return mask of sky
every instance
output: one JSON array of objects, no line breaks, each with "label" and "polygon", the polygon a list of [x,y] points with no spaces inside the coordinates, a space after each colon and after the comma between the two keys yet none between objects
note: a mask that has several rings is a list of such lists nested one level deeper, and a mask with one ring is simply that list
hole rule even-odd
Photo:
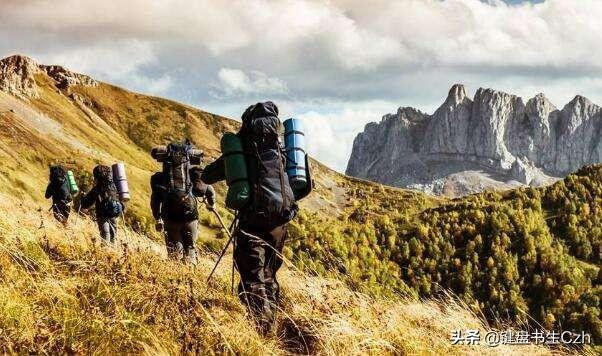
[{"label": "sky", "polygon": [[411,106],[431,114],[443,101],[454,83],[463,83],[471,96],[479,87],[494,88],[529,98],[542,91],[559,109],[579,93],[602,105],[602,0],[397,0],[278,0],[193,0],[0,0],[0,58],[16,53],[28,55],[43,64],[59,64],[102,80],[140,92],[171,98],[217,114],[238,119],[247,106],[259,101],[272,100],[279,106],[282,120],[293,116],[304,121],[308,135],[308,151],[318,159],[341,172],[345,170],[354,138],[368,122],[379,121],[384,114],[395,112],[399,106]]}]

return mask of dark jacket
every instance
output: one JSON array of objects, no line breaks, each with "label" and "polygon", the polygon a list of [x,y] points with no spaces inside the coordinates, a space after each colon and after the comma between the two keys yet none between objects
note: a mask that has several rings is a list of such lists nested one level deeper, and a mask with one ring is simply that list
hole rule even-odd
[{"label": "dark jacket", "polygon": [[65,205],[72,201],[72,198],[67,181],[66,180],[62,182],[50,182],[47,187],[45,194],[46,199],[52,198],[53,205],[62,204],[60,205]]},{"label": "dark jacket", "polygon": [[[112,195],[112,199],[119,200],[117,191],[114,185],[111,183],[108,187],[104,187],[98,184],[97,184],[81,199],[80,206],[83,209],[90,209],[94,204],[97,208],[104,200],[104,199],[108,199],[108,194]],[[97,218],[106,218],[108,217],[103,215],[99,208],[95,209],[95,211]],[[124,212],[126,207],[124,203],[120,202]]]},{"label": "dark jacket", "polygon": [[[151,176],[151,187],[152,191],[151,196],[151,208],[153,216],[156,220],[161,219],[168,221],[186,222],[198,219],[198,211],[195,200],[192,213],[185,216],[180,215],[176,216],[168,216],[168,213],[164,206],[167,199],[167,192],[164,186],[164,179],[163,172],[158,172]],[[206,199],[208,205],[213,206],[215,202],[215,192],[212,186],[204,183],[201,179],[202,173],[203,170],[199,167],[192,167],[189,172],[192,185],[192,194],[197,197]]]}]

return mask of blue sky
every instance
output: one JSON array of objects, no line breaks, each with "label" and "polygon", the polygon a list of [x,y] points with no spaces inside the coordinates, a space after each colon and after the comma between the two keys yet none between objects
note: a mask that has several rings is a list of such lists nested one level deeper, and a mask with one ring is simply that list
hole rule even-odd
[{"label": "blue sky", "polygon": [[442,102],[453,83],[464,83],[471,94],[480,87],[490,87],[530,98],[542,91],[560,108],[578,93],[602,104],[602,45],[602,0],[501,1],[457,0],[306,0],[154,0],[103,0],[45,0],[29,1],[5,0],[0,3],[0,57],[18,53],[29,55],[41,63],[60,64],[103,80],[141,92],[172,98],[220,114],[237,118],[250,103],[271,99],[279,105],[283,118],[294,116],[303,119],[307,126],[310,153],[340,172],[345,169],[353,140],[368,121],[379,121],[384,114],[396,111],[399,106],[411,106],[432,113]]}]

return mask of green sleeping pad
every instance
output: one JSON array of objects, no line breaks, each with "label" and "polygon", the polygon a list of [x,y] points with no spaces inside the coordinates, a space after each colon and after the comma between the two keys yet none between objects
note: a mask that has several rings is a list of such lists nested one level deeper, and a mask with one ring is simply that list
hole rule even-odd
[{"label": "green sleeping pad", "polygon": [[247,170],[245,159],[240,138],[236,134],[230,133],[225,133],[221,140],[221,149],[224,161],[226,181],[228,186],[228,190],[226,198],[226,206],[231,209],[238,210],[245,206],[249,200],[250,196],[250,187],[248,179]]},{"label": "green sleeping pad", "polygon": [[66,176],[69,188],[71,194],[77,194],[79,191],[79,189],[76,183],[74,175],[72,171],[70,170],[68,170]]}]

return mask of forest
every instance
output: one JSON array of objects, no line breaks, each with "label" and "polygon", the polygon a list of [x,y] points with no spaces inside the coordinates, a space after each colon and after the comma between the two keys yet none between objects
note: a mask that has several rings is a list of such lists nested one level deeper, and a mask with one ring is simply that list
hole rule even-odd
[{"label": "forest", "polygon": [[524,188],[502,192],[485,192],[436,204],[424,199],[412,198],[410,192],[392,193],[393,188],[358,182],[353,188],[346,213],[336,219],[305,211],[293,225],[287,256],[299,267],[309,272],[343,279],[354,289],[374,295],[401,294],[417,297],[437,298],[451,292],[469,305],[474,311],[494,324],[512,323],[557,330],[587,331],[595,341],[602,339],[602,322],[600,316],[602,293],[600,264],[602,253],[602,165],[584,168],[550,186],[541,188]]}]

